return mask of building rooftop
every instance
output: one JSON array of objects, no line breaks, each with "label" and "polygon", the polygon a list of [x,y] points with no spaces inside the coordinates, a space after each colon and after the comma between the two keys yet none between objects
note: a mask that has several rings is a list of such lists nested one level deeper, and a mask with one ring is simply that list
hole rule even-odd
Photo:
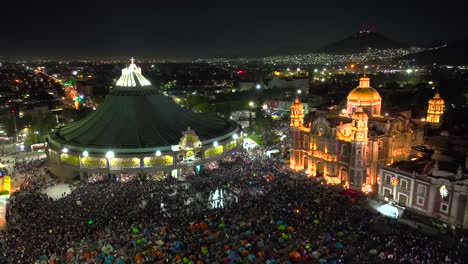
[{"label": "building rooftop", "polygon": [[414,173],[418,176],[427,176],[437,178],[445,178],[452,181],[456,179],[456,175],[461,172],[463,178],[467,177],[468,170],[461,165],[465,165],[454,162],[446,161],[437,161],[433,159],[427,157],[423,157],[418,159],[403,161],[396,162],[387,167],[409,173]]},{"label": "building rooftop", "polygon": [[237,123],[216,115],[200,114],[180,106],[154,88],[149,81],[144,78],[140,70],[133,62],[122,71],[122,75],[117,82],[116,86],[106,98],[103,104],[95,111],[83,119],[60,128],[48,137],[51,141],[62,145],[96,148],[110,148],[114,149],[123,148],[147,148],[177,145],[184,131],[190,127],[199,137],[203,141],[217,138],[228,134],[238,128]]}]

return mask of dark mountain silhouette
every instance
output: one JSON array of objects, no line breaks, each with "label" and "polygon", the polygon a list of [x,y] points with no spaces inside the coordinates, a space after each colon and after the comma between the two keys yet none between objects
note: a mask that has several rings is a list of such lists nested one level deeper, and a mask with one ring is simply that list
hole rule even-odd
[{"label": "dark mountain silhouette", "polygon": [[366,51],[368,48],[383,49],[387,49],[406,48],[410,47],[410,45],[390,39],[376,32],[364,30],[347,37],[346,38],[328,45],[318,51],[322,53],[337,54],[348,54],[362,52]]},{"label": "dark mountain silhouette", "polygon": [[417,64],[422,64],[426,65],[435,63],[443,65],[468,65],[468,37],[464,39],[451,42],[439,48],[428,50],[421,52],[413,54],[407,55],[401,59],[408,60],[413,60]]}]

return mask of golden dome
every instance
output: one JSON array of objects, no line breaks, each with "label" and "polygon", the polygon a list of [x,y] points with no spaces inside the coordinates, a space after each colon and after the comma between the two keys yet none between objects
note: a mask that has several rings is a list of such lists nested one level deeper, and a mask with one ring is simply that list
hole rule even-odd
[{"label": "golden dome", "polygon": [[364,103],[369,102],[367,103],[381,102],[381,98],[379,94],[374,88],[370,87],[370,79],[366,77],[362,77],[364,78],[360,78],[360,82],[359,86],[355,88],[349,93],[347,98],[348,102],[355,102]]},{"label": "golden dome", "polygon": [[429,104],[440,105],[444,105],[444,101],[440,96],[438,92],[437,92],[434,97],[429,100]]}]

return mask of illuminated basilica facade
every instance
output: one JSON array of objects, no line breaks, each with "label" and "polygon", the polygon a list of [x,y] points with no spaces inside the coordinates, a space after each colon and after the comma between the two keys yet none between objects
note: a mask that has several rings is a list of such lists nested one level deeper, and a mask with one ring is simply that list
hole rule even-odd
[{"label": "illuminated basilica facade", "polygon": [[341,184],[348,188],[366,192],[371,190],[373,186],[378,184],[378,164],[388,165],[398,161],[407,159],[410,153],[411,146],[421,144],[423,139],[424,133],[422,129],[418,129],[411,120],[409,112],[401,112],[381,115],[381,107],[382,101],[378,92],[370,86],[370,80],[367,76],[360,79],[359,86],[352,90],[347,97],[347,107],[341,111],[331,110],[319,113],[311,113],[305,117],[302,103],[297,99],[291,106],[291,121],[290,126],[292,141],[290,160],[291,168],[298,171],[303,170],[310,176],[323,176],[328,183],[335,184]]}]

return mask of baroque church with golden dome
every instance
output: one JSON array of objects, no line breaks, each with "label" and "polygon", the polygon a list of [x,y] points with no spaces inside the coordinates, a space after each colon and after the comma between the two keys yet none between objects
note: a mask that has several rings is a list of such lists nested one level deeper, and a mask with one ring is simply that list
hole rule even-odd
[{"label": "baroque church with golden dome", "polygon": [[379,165],[388,165],[408,158],[412,146],[423,144],[424,130],[411,120],[410,111],[406,111],[386,114],[381,114],[382,99],[378,92],[370,86],[370,78],[364,77],[359,80],[359,86],[351,90],[347,98],[347,107],[341,111],[333,110],[311,113],[304,117],[304,106],[297,98],[291,106],[290,127],[292,140],[290,160],[290,167],[296,171],[305,170],[310,177],[323,176],[326,181],[331,184],[340,184],[347,188],[365,192],[371,191],[373,186],[378,185],[378,171]]}]

